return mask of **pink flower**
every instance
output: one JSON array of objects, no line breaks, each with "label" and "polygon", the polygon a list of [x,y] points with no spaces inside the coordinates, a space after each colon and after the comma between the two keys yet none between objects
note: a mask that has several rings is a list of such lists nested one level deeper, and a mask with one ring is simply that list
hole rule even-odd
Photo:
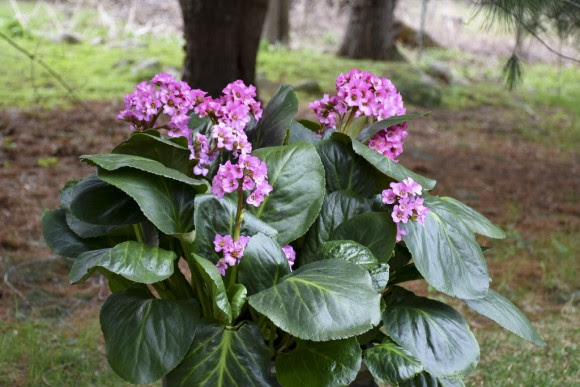
[{"label": "pink flower", "polygon": [[282,249],[288,261],[290,268],[291,272],[292,270],[292,266],[294,265],[296,257],[296,253],[292,246],[290,245],[286,245],[282,247]]},{"label": "pink flower", "polygon": [[215,252],[223,252],[223,257],[215,264],[222,276],[224,275],[228,266],[233,266],[239,263],[243,256],[246,247],[250,239],[249,237],[241,235],[235,242],[231,235],[222,236],[216,233],[214,240]]},{"label": "pink flower", "polygon": [[390,189],[383,190],[382,195],[382,201],[386,204],[394,204],[391,216],[397,227],[396,240],[400,241],[407,232],[401,225],[411,221],[424,223],[426,216],[430,209],[424,205],[424,198],[418,197],[422,192],[422,186],[409,177],[398,183],[394,182],[390,184]]}]

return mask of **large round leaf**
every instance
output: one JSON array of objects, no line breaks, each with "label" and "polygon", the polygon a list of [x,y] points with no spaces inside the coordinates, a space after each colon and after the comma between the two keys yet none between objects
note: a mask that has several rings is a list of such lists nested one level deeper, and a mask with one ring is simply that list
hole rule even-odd
[{"label": "large round leaf", "polygon": [[181,364],[167,376],[168,387],[176,386],[187,387],[191,386],[202,387],[225,387],[235,386],[242,387],[265,386],[275,386],[275,379],[269,370],[270,366],[270,357],[259,329],[256,325],[250,322],[246,322],[237,330],[232,330],[220,325],[202,321],[204,325],[198,328],[195,338],[187,355]]},{"label": "large round leaf", "polygon": [[101,309],[100,318],[101,327],[105,338],[107,357],[112,369],[125,380],[131,383],[150,383],[161,378],[180,363],[187,353],[194,338],[199,314],[197,303],[192,299],[186,301],[162,300],[150,298],[144,298],[136,294],[125,292],[119,292],[109,296]]},{"label": "large round leaf", "polygon": [[274,189],[259,207],[249,206],[253,213],[278,231],[278,241],[282,244],[286,244],[304,235],[319,213],[324,197],[324,169],[313,145],[306,143],[297,143],[285,146],[259,149],[253,154],[267,163],[269,182]]},{"label": "large round leaf", "polygon": [[262,118],[258,122],[255,127],[247,129],[248,137],[254,149],[272,146],[278,146],[283,144],[289,127],[298,110],[298,100],[296,94],[290,86],[285,85],[281,85],[264,109]]},{"label": "large round leaf", "polygon": [[157,247],[148,246],[142,243],[134,241],[127,241],[112,248],[89,251],[78,256],[73,265],[69,277],[70,284],[78,283],[89,277],[97,268],[101,267],[111,272],[138,283],[150,284],[161,281],[172,276],[174,269],[174,260],[177,258],[174,252],[161,249]]},{"label": "large round leaf", "polygon": [[92,241],[81,238],[70,229],[66,221],[66,210],[63,208],[56,210],[45,210],[41,218],[41,225],[46,243],[55,253],[65,257],[74,258],[83,253],[104,246],[100,246]]},{"label": "large round leaf", "polygon": [[186,175],[174,169],[165,167],[164,165],[157,161],[140,156],[111,153],[112,154],[105,154],[85,155],[81,156],[81,160],[91,165],[97,166],[108,171],[115,171],[120,169],[133,168],[138,170],[184,183],[198,188],[202,190],[207,187],[207,182],[204,180],[190,178]]},{"label": "large round leaf", "polygon": [[287,259],[279,244],[264,234],[258,234],[252,237],[245,249],[243,258],[240,262],[238,268],[238,281],[246,286],[249,295],[271,287],[278,283],[281,278],[290,273],[290,267]]},{"label": "large round leaf", "polygon": [[446,197],[426,196],[426,205],[435,208],[439,208],[442,206],[462,220],[471,231],[488,237],[500,239],[505,238],[505,233],[498,227],[481,214],[472,208],[450,197]]},{"label": "large round leaf", "polygon": [[473,234],[462,221],[444,207],[432,207],[428,213],[424,224],[409,221],[405,226],[407,233],[403,238],[413,258],[416,267],[430,285],[436,289],[449,295],[464,299],[470,299],[482,297],[487,293],[490,280],[483,254]]},{"label": "large round leaf", "polygon": [[[219,199],[212,195],[198,195],[195,199],[195,208],[194,221],[196,233],[194,244],[194,251],[198,254],[210,260],[215,263],[221,257],[215,252],[213,243],[216,234],[225,235],[233,235],[237,205],[227,197]],[[278,231],[256,217],[251,213],[245,211],[241,227],[241,235],[252,236],[260,232],[275,239]]]},{"label": "large round leaf", "polygon": [[460,378],[455,378],[435,377],[427,372],[422,372],[409,379],[403,381],[398,384],[399,387],[465,387],[464,381]]},{"label": "large round leaf", "polygon": [[98,174],[101,179],[117,187],[133,198],[139,205],[142,213],[160,230],[166,234],[181,234],[193,231],[194,198],[197,193],[205,191],[205,186],[193,186],[171,179],[125,167],[114,171],[99,169]]},{"label": "large round leaf", "polygon": [[355,380],[361,365],[361,351],[360,346],[355,338],[350,339],[322,342],[298,341],[297,348],[288,353],[278,355],[276,359],[276,375],[279,382],[284,386],[332,387],[337,386],[348,386]]},{"label": "large round leaf", "polygon": [[403,380],[409,379],[423,370],[422,364],[408,352],[389,339],[385,339],[382,343],[374,345],[364,351],[364,362],[370,372],[377,383],[384,384],[396,384]]},{"label": "large round leaf", "polygon": [[396,243],[396,226],[389,214],[382,212],[371,212],[357,215],[339,225],[330,234],[329,240],[351,240],[367,247],[380,262],[386,263],[390,258]]},{"label": "large round leaf", "polygon": [[353,139],[352,141],[352,145],[354,152],[361,156],[374,166],[385,175],[399,181],[401,181],[409,177],[413,178],[417,182],[426,190],[430,190],[434,188],[436,183],[434,180],[424,177],[416,173],[411,171],[400,164],[381,154],[358,141]]},{"label": "large round leaf", "polygon": [[546,345],[534,329],[530,322],[520,310],[507,299],[498,293],[490,289],[486,295],[482,298],[470,300],[465,300],[466,304],[472,309],[485,316],[493,320],[503,327],[524,339],[540,346]]},{"label": "large round leaf", "polygon": [[174,169],[183,173],[188,173],[190,162],[189,157],[191,153],[187,146],[187,141],[183,138],[185,141],[185,146],[179,144],[173,139],[167,139],[160,136],[158,132],[134,132],[129,139],[120,144],[113,149],[112,153],[140,156],[157,161],[164,165],[165,167]]},{"label": "large round leaf", "polygon": [[331,139],[320,141],[316,146],[317,151],[325,168],[326,189],[327,193],[343,190],[356,192],[363,196],[369,196],[376,193],[378,177],[375,169],[362,158],[353,152],[350,146],[341,142]]},{"label": "large round leaf", "polygon": [[342,259],[356,264],[368,270],[378,266],[378,261],[374,256],[370,250],[366,247],[353,241],[345,240],[326,241],[319,249],[319,255],[321,259]]},{"label": "large round leaf", "polygon": [[296,121],[292,121],[290,125],[289,132],[288,143],[291,144],[304,141],[315,145],[322,140],[312,131],[304,126],[300,123]]},{"label": "large round leaf", "polygon": [[305,237],[301,256],[300,257],[301,263],[304,264],[320,259],[316,254],[321,244],[327,241],[332,231],[340,224],[354,216],[371,210],[371,201],[362,197],[354,192],[346,191],[337,191],[330,194],[326,195],[319,215]]},{"label": "large round leaf", "polygon": [[228,324],[232,322],[232,313],[230,303],[222,277],[214,264],[208,260],[195,254],[193,254],[191,258],[195,266],[194,269],[201,278],[205,285],[205,294],[212,304],[212,317],[224,323]]},{"label": "large round leaf", "polygon": [[270,319],[274,324],[292,335],[305,340],[326,341],[351,337],[366,332],[380,321],[380,295],[372,289],[370,274],[359,266],[343,260],[322,260],[301,267],[274,286],[249,297],[249,302],[252,307]]},{"label": "large round leaf", "polygon": [[461,375],[467,373],[476,367],[479,357],[479,346],[469,327],[461,315],[451,307],[443,303],[425,298],[416,296],[410,292],[395,286],[383,315],[384,326],[389,336],[402,347],[421,362],[427,371],[435,376],[448,376]]},{"label": "large round leaf", "polygon": [[110,184],[98,178],[94,173],[75,185],[68,202],[70,211],[76,218],[89,223],[99,225],[122,225],[138,223],[144,221],[146,218],[141,212],[136,202],[121,190]]}]

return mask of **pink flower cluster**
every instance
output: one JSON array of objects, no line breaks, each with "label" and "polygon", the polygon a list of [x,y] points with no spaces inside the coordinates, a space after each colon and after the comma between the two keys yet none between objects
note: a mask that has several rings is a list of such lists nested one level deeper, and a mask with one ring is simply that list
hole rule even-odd
[{"label": "pink flower cluster", "polygon": [[399,161],[395,159],[403,152],[403,144],[408,135],[406,122],[399,125],[394,125],[386,129],[384,129],[378,132],[369,140],[368,145],[370,148],[387,157],[394,161]]},{"label": "pink flower cluster", "polygon": [[250,190],[251,192],[246,199],[247,203],[257,207],[263,202],[265,197],[272,191],[272,187],[268,182],[267,168],[266,163],[254,156],[241,154],[237,164],[232,164],[229,160],[224,164],[220,165],[218,171],[214,177],[212,183],[211,192],[221,199],[225,194],[233,192],[237,190],[245,191]]},{"label": "pink flower cluster", "polygon": [[330,128],[336,128],[337,121],[344,122],[343,117],[349,110],[353,111],[354,117],[374,117],[381,120],[397,115],[405,114],[402,98],[393,84],[389,79],[356,69],[353,69],[346,74],[340,73],[336,80],[337,95],[332,97],[325,94],[321,100],[315,101],[309,105],[314,111],[321,123]]},{"label": "pink flower cluster", "polygon": [[290,245],[286,245],[282,247],[282,249],[288,261],[290,268],[291,272],[292,270],[292,266],[294,265],[296,257],[296,253],[292,246]]},{"label": "pink flower cluster", "polygon": [[[389,79],[355,69],[353,69],[346,74],[342,73],[336,78],[336,85],[337,95],[331,97],[325,93],[322,99],[313,102],[309,105],[313,110],[321,124],[323,131],[330,128],[338,128],[350,122],[352,118],[364,117],[375,117],[378,121],[406,113],[402,98],[393,84]],[[398,156],[403,152],[403,144],[407,135],[406,124],[383,129],[375,134],[369,142],[371,148],[395,161]]]},{"label": "pink flower cluster", "polygon": [[390,183],[391,188],[382,191],[382,201],[386,204],[395,204],[391,215],[393,220],[397,225],[397,231],[396,240],[400,241],[407,231],[402,228],[401,223],[406,223],[409,221],[415,221],[420,223],[424,223],[425,217],[429,211],[428,207],[424,206],[424,200],[418,196],[422,194],[422,186],[409,177],[398,183]]},{"label": "pink flower cluster", "polygon": [[193,99],[189,85],[184,82],[175,80],[170,74],[160,73],[153,77],[151,82],[142,82],[138,84],[133,92],[126,95],[124,101],[125,109],[121,111],[117,118],[131,123],[132,130],[141,130],[151,128],[162,113],[170,117],[166,124],[171,136],[185,136],[189,133],[188,122],[189,118],[187,114],[193,107]]},{"label": "pink flower cluster", "polygon": [[[248,154],[252,151],[252,147],[246,136],[245,129],[252,119],[259,120],[262,115],[261,103],[255,100],[256,90],[254,86],[246,86],[240,79],[227,85],[223,90],[223,96],[214,99],[201,90],[192,90],[194,105],[193,111],[201,117],[210,117],[214,123],[211,132],[211,137],[215,142],[215,149],[226,149],[232,152],[235,156]],[[207,172],[207,166],[213,161],[209,145],[207,149],[201,146],[197,152],[192,152],[192,159],[198,160],[199,167],[194,172],[205,176]],[[209,143],[209,139],[204,135],[199,134],[196,139],[200,143]]]},{"label": "pink flower cluster", "polygon": [[224,276],[228,266],[234,266],[240,261],[244,254],[245,249],[251,237],[241,236],[235,242],[231,235],[224,235],[216,234],[214,241],[214,248],[216,252],[223,252],[223,257],[216,264],[216,266],[221,275]]}]

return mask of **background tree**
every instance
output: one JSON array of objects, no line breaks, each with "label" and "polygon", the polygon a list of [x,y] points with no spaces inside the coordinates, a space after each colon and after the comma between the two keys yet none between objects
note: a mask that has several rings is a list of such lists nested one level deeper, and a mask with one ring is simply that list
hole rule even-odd
[{"label": "background tree", "polygon": [[184,23],[185,51],[185,58],[183,79],[193,87],[205,90],[212,96],[219,95],[224,86],[230,82],[239,79],[243,80],[246,84],[255,84],[255,73],[256,57],[267,8],[268,0],[214,0],[210,1],[198,0],[180,0]]},{"label": "background tree", "polygon": [[351,10],[347,29],[342,44],[339,50],[339,55],[345,56],[357,59],[394,60],[402,60],[403,58],[395,44],[395,38],[397,34],[397,29],[394,24],[394,11],[396,6],[397,0],[352,0],[351,5]]},{"label": "background tree", "polygon": [[289,41],[289,10],[290,0],[270,0],[269,3],[264,28],[264,38],[271,44],[277,44],[288,45]]}]

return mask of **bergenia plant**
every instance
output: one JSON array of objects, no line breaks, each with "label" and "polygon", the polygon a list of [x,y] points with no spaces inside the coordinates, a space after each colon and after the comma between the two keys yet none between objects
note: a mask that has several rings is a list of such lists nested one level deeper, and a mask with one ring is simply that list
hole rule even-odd
[{"label": "bergenia plant", "polygon": [[489,287],[490,279],[482,251],[474,232],[490,238],[504,238],[504,233],[481,214],[453,198],[431,195],[436,182],[410,171],[397,162],[407,135],[406,122],[419,116],[405,113],[402,98],[390,80],[357,70],[338,75],[335,94],[309,104],[320,122],[297,121],[298,100],[291,88],[282,85],[263,111],[254,87],[237,80],[226,87],[218,99],[161,73],[128,95],[119,118],[129,123],[133,134],[108,154],[84,155],[81,160],[96,167],[96,173],[66,185],[61,194],[62,209],[45,211],[42,222],[46,243],[58,254],[72,259],[70,283],[78,284],[97,272],[107,278],[111,293],[99,313],[109,364],[118,375],[130,383],[147,383],[162,379],[170,386],[340,386],[352,384],[363,370],[368,370],[378,384],[425,385],[463,385],[463,378],[476,368],[480,347],[462,316],[448,304],[413,294],[407,282],[424,279],[432,289],[455,298],[519,336],[539,345],[544,344],[527,319],[512,303]]}]

